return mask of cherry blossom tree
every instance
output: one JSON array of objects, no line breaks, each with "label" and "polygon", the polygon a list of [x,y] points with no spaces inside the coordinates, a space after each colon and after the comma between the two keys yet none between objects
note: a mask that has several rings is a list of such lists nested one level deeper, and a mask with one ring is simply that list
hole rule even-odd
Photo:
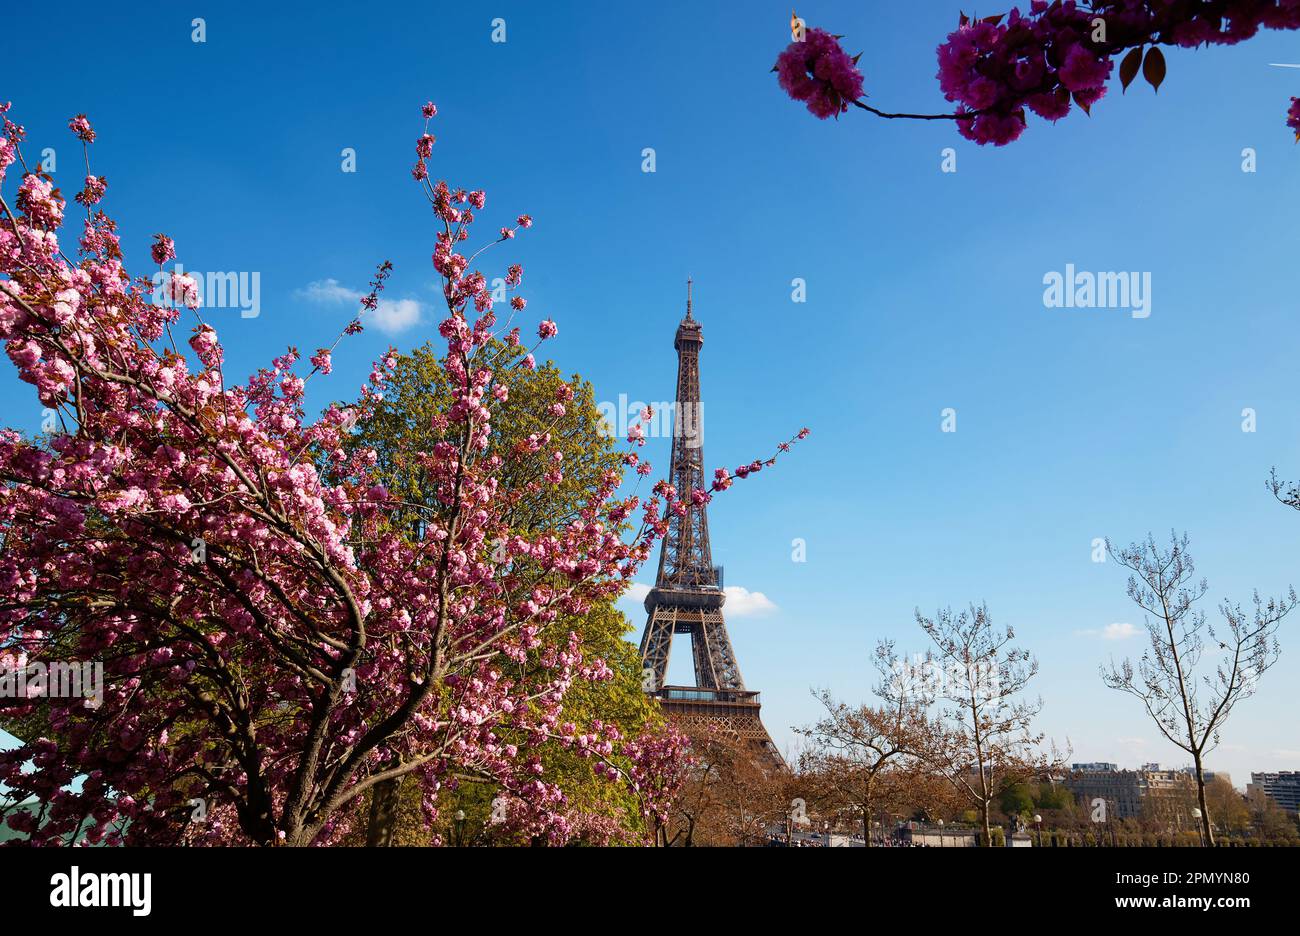
[{"label": "cherry blossom tree", "polygon": [[[619,492],[623,474],[607,471],[577,517],[561,529],[525,535],[510,527],[510,512],[531,489],[501,484],[504,466],[530,462],[536,485],[561,484],[565,468],[549,432],[535,433],[507,448],[493,446],[492,418],[509,403],[498,390],[498,342],[528,350],[509,366],[532,368],[536,345],[558,333],[549,317],[523,342],[521,267],[508,267],[509,317],[502,323],[478,257],[533,225],[523,214],[472,254],[464,248],[486,196],[429,179],[431,102],[412,174],[428,201],[437,231],[432,258],[448,309],[439,326],[451,401],[429,421],[435,440],[420,456],[426,498],[413,508],[375,481],[373,450],[343,443],[382,397],[395,360],[391,352],[375,364],[355,405],[332,404],[311,420],[304,405],[307,383],[330,372],[339,342],[360,331],[392,269],[381,264],[359,316],[306,361],[291,347],[242,384],[228,379],[216,330],[203,318],[195,281],[172,270],[176,245],[160,233],[151,250],[167,301],[151,302],[152,279],[129,276],[114,221],[99,208],[108,186],[89,171],[94,129],[81,114],[69,124],[88,152],[78,259],[69,258],[58,237],[68,205],[51,178],[22,159],[23,130],[0,104],[0,341],[54,426],[39,440],[0,430],[0,664],[13,675],[58,661],[102,663],[103,683],[90,699],[38,692],[0,700],[0,713],[46,726],[17,750],[0,754],[0,782],[38,807],[1,817],[31,842],[322,845],[339,840],[366,791],[400,777],[418,783],[426,816],[437,818],[439,790],[463,777],[485,777],[503,792],[497,817],[536,841],[564,842],[579,822],[543,768],[539,746],[556,741],[598,762],[607,781],[632,784],[650,814],[673,789],[681,748],[670,734],[628,739],[599,721],[580,729],[564,718],[564,696],[578,682],[608,679],[610,668],[559,622],[623,590],[663,532],[680,494],[661,480],[649,496]],[[652,470],[635,452],[645,433],[637,425],[624,461],[642,479]],[[23,168],[12,207],[1,186],[15,164]],[[421,533],[398,528],[418,506]],[[722,469],[713,491],[731,484]]]},{"label": "cherry blossom tree", "polygon": [[[946,100],[958,104],[954,112],[934,114],[889,113],[866,103],[858,56],[849,57],[836,36],[793,19],[791,44],[779,55],[774,69],[784,90],[821,119],[839,115],[852,106],[886,119],[953,120],[960,135],[980,144],[1004,145],[1017,139],[1026,128],[1027,110],[1052,123],[1066,116],[1074,105],[1086,113],[1104,96],[1118,56],[1120,81],[1124,91],[1140,72],[1157,92],[1168,70],[1161,46],[1188,47],[1235,44],[1254,37],[1260,29],[1300,29],[1300,0],[1100,0],[1090,3],[1067,0],[1031,0],[1027,13],[1013,7],[1010,13],[974,19],[960,13],[958,28],[938,47],[939,83]],[[1292,98],[1285,120],[1300,142],[1300,98]]]}]

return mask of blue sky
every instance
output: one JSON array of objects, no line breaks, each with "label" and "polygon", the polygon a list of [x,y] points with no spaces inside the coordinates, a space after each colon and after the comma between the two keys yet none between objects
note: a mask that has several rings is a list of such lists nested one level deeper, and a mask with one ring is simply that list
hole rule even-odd
[{"label": "blue sky", "polygon": [[[856,112],[822,123],[785,96],[768,70],[788,38],[788,3],[543,4],[498,1],[282,9],[270,4],[24,6],[5,13],[13,34],[56,37],[57,66],[10,69],[2,93],[29,131],[28,155],[54,146],[64,189],[78,188],[80,155],[64,125],[84,110],[100,133],[92,152],[133,269],[145,270],[150,235],[169,232],[187,270],[259,272],[261,315],[213,310],[232,373],[246,373],[291,342],[309,351],[335,336],[351,307],[311,301],[303,292],[315,281],[358,291],[381,259],[396,264],[388,295],[421,318],[393,336],[372,328],[350,345],[314,402],[353,395],[374,356],[390,341],[405,349],[436,334],[429,215],[408,175],[423,100],[439,103],[432,174],[488,192],[487,230],[529,211],[538,223],[497,260],[523,262],[529,310],[560,324],[550,354],[595,383],[598,399],[664,400],[673,394],[673,338],[690,272],[704,332],[705,461],[734,468],[807,424],[814,433],[789,459],[713,502],[713,548],[730,584],[765,594],[773,609],[729,620],[747,685],[763,692],[765,722],[782,747],[816,714],[808,688],[823,685],[853,700],[870,692],[869,650],[881,636],[922,651],[912,610],[984,601],[1041,660],[1042,729],[1073,746],[1075,760],[1182,762],[1130,700],[1102,688],[1096,669],[1112,654],[1140,653],[1142,641],[1099,636],[1113,622],[1139,626],[1115,564],[1090,561],[1094,536],[1124,541],[1186,528],[1214,600],[1300,584],[1300,520],[1263,489],[1270,465],[1300,478],[1300,383],[1286,336],[1295,317],[1295,204],[1300,192],[1300,154],[1283,122],[1300,73],[1266,64],[1300,61],[1300,35],[1268,33],[1235,48],[1168,51],[1168,78],[1157,96],[1143,84],[1051,126],[1035,117],[1019,142],[998,150],[965,143],[947,123],[884,121]],[[956,1],[800,4],[804,19],[842,34],[861,58],[871,102],[887,110],[941,110],[934,49],[957,23]],[[1282,660],[1235,715],[1211,764],[1244,785],[1250,770],[1299,769],[1300,614],[1284,623]],[[1045,309],[1042,277],[1071,263],[1079,270],[1151,272],[1151,317],[1137,320],[1121,309]],[[0,376],[4,423],[35,432],[41,409],[8,368]],[[193,16],[206,17],[207,42],[191,42]],[[1257,150],[1258,172],[1241,172],[1243,147]],[[941,433],[941,410],[957,410],[957,432]],[[957,151],[957,172],[940,172],[943,148]],[[340,171],[343,148],[356,149],[357,172]],[[1245,407],[1257,411],[1257,432],[1240,431]],[[790,561],[793,539],[807,542],[807,562]],[[793,279],[806,280],[807,302],[791,302]],[[495,17],[506,20],[506,42],[490,41]],[[655,148],[656,172],[642,172],[643,148]],[[667,442],[653,441],[649,455],[665,463]]]}]

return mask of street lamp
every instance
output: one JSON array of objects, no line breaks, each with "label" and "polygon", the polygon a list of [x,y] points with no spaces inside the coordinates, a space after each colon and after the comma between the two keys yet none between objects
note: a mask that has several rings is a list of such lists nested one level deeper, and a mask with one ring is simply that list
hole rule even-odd
[{"label": "street lamp", "polygon": [[944,820],[940,818],[937,822],[939,828],[940,836],[940,847],[944,847],[944,835],[943,830],[944,824]]},{"label": "street lamp", "polygon": [[1202,813],[1199,807],[1193,807],[1191,814],[1196,824],[1198,835],[1198,841],[1202,847],[1205,847],[1205,841],[1203,829],[1201,821],[1202,817]]},{"label": "street lamp", "polygon": [[1042,847],[1041,840],[1041,828],[1042,816],[1036,813],[1033,817],[1033,821],[1036,827],[1037,837],[1037,847]]},{"label": "street lamp", "polygon": [[463,809],[458,809],[454,815],[454,824],[456,843],[456,847],[461,847],[463,843],[463,832],[465,823],[467,817]]}]

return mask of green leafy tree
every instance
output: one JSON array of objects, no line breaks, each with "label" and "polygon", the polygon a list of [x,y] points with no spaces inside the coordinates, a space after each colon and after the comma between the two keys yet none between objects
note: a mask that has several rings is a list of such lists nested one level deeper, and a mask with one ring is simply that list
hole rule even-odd
[{"label": "green leafy tree", "polygon": [[[607,472],[618,470],[623,458],[596,405],[591,385],[576,375],[567,380],[550,361],[532,368],[519,365],[526,350],[498,341],[492,347],[496,385],[510,400],[493,421],[489,452],[503,458],[499,479],[504,487],[519,494],[510,517],[512,532],[534,534],[560,529],[574,521]],[[422,536],[422,515],[430,507],[421,453],[431,451],[439,436],[435,427],[453,401],[446,374],[432,342],[398,357],[394,374],[372,416],[358,424],[348,444],[376,451],[375,473],[404,507],[393,518],[407,536]],[[582,729],[597,720],[617,726],[624,735],[635,735],[660,713],[642,692],[638,653],[625,638],[631,627],[625,616],[609,601],[597,603],[585,614],[560,623],[581,636],[586,653],[603,658],[614,674],[609,680],[576,684],[565,698],[564,719]],[[443,810],[446,827],[430,830],[419,821],[418,802],[392,788],[377,792],[371,803],[369,844],[421,843],[437,832],[446,842],[465,844],[503,842],[490,818],[493,789],[468,776],[457,778],[450,808]],[[556,742],[543,746],[542,759],[547,777],[554,777],[568,799],[570,813],[591,841],[630,841],[644,836],[643,824],[630,790],[597,777],[592,769],[596,761]],[[545,436],[562,457],[554,466],[564,474],[559,485],[544,482],[534,459],[516,460],[508,456],[520,447]],[[466,816],[457,827],[456,813]]]},{"label": "green leafy tree", "polygon": [[1074,805],[1074,799],[1068,788],[1062,785],[1044,782],[1034,785],[1034,805],[1040,809],[1057,810],[1070,810]]},{"label": "green leafy tree", "polygon": [[[498,477],[502,487],[522,494],[513,510],[512,525],[516,530],[541,531],[560,528],[574,520],[606,472],[619,469],[622,458],[595,402],[591,386],[576,375],[567,381],[550,360],[534,369],[517,366],[525,354],[524,348],[494,341],[495,385],[504,390],[511,405],[493,415],[490,451],[507,459]],[[350,444],[375,449],[378,472],[389,491],[409,506],[402,518],[411,525],[412,535],[418,535],[420,512],[428,504],[421,453],[429,451],[441,438],[433,423],[446,414],[453,398],[435,345],[428,343],[397,358],[396,371],[372,417],[358,425]],[[552,445],[562,453],[563,481],[557,486],[542,483],[535,464],[507,458],[517,445],[549,433]]]},{"label": "green leafy tree", "polygon": [[1003,813],[1008,816],[1021,816],[1031,814],[1035,804],[1029,784],[1022,781],[1013,781],[1004,785],[999,794],[999,805]]}]

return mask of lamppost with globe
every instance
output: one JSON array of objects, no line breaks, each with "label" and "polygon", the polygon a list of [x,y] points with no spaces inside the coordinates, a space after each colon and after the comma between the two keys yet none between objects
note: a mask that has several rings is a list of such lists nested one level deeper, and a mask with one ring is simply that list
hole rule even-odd
[{"label": "lamppost with globe", "polygon": [[466,814],[463,809],[458,809],[454,815],[454,824],[456,847],[461,847],[463,844],[463,833],[466,820]]}]

